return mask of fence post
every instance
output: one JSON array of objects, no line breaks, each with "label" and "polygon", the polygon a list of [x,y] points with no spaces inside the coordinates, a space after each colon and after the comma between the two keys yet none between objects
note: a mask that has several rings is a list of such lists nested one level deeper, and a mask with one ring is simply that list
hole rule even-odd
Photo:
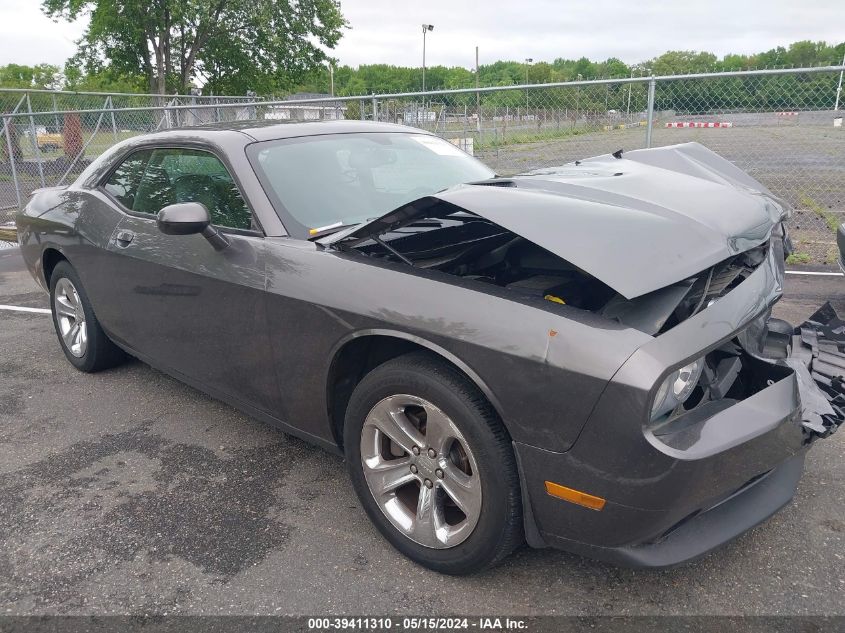
[{"label": "fence post", "polygon": [[376,97],[374,93],[372,96],[372,119],[374,122],[378,120],[377,118],[378,116],[378,102]]},{"label": "fence post", "polygon": [[[54,122],[56,134],[61,132],[61,127],[59,124],[58,115],[54,114]],[[53,111],[57,113],[58,109],[56,95],[54,94],[50,96],[52,96],[52,103]]]},{"label": "fence post", "polygon": [[114,112],[114,107],[111,95],[107,99],[107,106],[111,111],[110,111],[113,134],[114,143],[118,143],[118,136],[115,117]]},{"label": "fence post", "polygon": [[654,105],[655,99],[656,79],[654,75],[652,75],[649,80],[648,89],[647,123],[646,136],[646,148],[650,148],[652,144],[652,136],[654,117]]},{"label": "fence post", "polygon": [[[257,108],[253,105],[248,105],[247,108],[247,116],[249,120],[257,120]],[[254,102],[257,97],[257,93],[249,89],[246,94],[250,101]]]},{"label": "fence post", "polygon": [[362,121],[366,120],[365,119],[365,113],[364,108],[365,104],[365,100],[366,99],[362,98],[359,101],[359,119]]},{"label": "fence post", "polygon": [[27,109],[30,115],[29,117],[30,123],[30,132],[32,144],[38,167],[41,185],[42,187],[46,187],[40,147],[38,146],[36,130],[33,117],[30,97],[28,92],[26,96]]},{"label": "fence post", "polygon": [[9,131],[9,119],[3,117],[3,126],[6,139],[8,153],[10,164],[11,174],[15,187],[17,205],[19,209],[21,205],[21,197],[19,181],[18,181],[16,169],[14,152]]}]

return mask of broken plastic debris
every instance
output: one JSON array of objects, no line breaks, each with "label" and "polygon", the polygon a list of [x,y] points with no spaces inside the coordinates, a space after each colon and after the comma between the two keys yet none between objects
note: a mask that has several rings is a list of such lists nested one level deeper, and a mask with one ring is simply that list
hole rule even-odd
[{"label": "broken plastic debris", "polygon": [[838,429],[845,421],[845,322],[838,315],[830,303],[826,302],[804,323],[796,328],[792,340],[792,353],[784,362],[796,371],[802,402],[802,425],[809,432],[820,437],[827,437]]}]

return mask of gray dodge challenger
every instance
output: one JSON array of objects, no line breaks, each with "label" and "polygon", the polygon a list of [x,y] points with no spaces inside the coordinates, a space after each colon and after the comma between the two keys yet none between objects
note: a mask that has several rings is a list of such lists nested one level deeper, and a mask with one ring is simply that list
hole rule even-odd
[{"label": "gray dodge challenger", "polygon": [[351,480],[365,513],[389,542],[419,564],[441,572],[462,575],[493,565],[521,545],[558,548],[631,566],[662,567],[689,561],[738,536],[791,501],[810,444],[834,431],[842,421],[841,377],[825,381],[813,367],[822,353],[845,359],[823,326],[800,331],[770,315],[782,292],[788,209],[769,190],[733,165],[696,143],[601,156],[514,177],[501,177],[454,145],[422,130],[373,122],[328,121],[266,125],[250,122],[167,131],[124,140],[89,165],[70,186],[37,190],[17,217],[19,243],[31,274],[50,293],[54,325],[66,359],[84,373],[110,368],[130,355],[293,435],[345,456]]}]

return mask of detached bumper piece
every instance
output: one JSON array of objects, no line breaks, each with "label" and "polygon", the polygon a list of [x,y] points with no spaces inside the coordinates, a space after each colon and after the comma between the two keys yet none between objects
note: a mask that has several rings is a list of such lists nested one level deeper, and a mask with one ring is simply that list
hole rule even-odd
[{"label": "detached bumper piece", "polygon": [[845,323],[828,301],[804,323],[797,327],[792,338],[792,351],[787,363],[796,371],[802,403],[802,425],[810,440],[831,435],[845,422]]}]

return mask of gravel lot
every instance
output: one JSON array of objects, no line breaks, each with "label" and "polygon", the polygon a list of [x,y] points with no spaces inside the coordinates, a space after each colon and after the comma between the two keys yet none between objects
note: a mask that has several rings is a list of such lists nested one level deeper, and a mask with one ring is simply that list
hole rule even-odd
[{"label": "gravel lot", "polygon": [[[522,550],[494,570],[469,578],[442,577],[411,564],[386,544],[367,521],[347,481],[342,460],[271,429],[137,362],[95,376],[78,373],[63,359],[47,314],[0,312],[0,614],[327,614],[428,614],[465,613],[610,615],[665,614],[845,614],[845,433],[818,443],[808,457],[807,470],[794,502],[769,521],[727,547],[692,565],[671,571],[650,572],[621,569],[560,552]],[[845,281],[840,277],[789,277],[778,315],[799,322],[827,298],[845,310]],[[47,300],[24,271],[16,250],[0,250],[0,303],[46,308]]]}]

